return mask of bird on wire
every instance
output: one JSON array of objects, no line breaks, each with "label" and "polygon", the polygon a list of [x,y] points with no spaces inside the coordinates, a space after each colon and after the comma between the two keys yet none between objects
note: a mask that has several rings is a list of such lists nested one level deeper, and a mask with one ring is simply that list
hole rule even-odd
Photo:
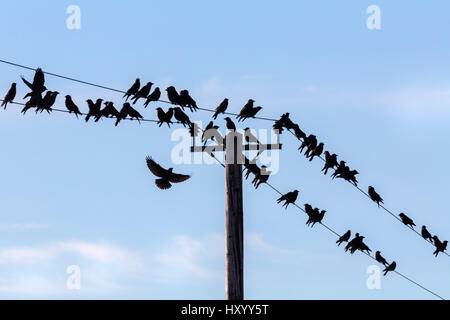
[{"label": "bird on wire", "polygon": [[37,68],[34,76],[32,84],[28,81],[22,76],[21,77],[22,80],[32,91],[28,93],[24,96],[24,99],[33,95],[33,93],[38,93],[42,94],[43,92],[47,90],[47,89],[44,84],[45,84],[45,78],[44,73],[41,68]]},{"label": "bird on wire", "polygon": [[126,98],[126,102],[131,96],[134,96],[139,91],[140,87],[140,80],[138,77],[133,84],[127,91],[124,95],[123,98]]},{"label": "bird on wire", "polygon": [[160,128],[164,122],[165,123],[168,125],[169,129],[170,128],[170,124],[174,124],[173,123],[171,120],[174,112],[174,109],[173,108],[169,108],[167,112],[163,112],[165,111],[160,107],[159,106],[156,110],[157,112],[157,116],[159,120],[158,123]]},{"label": "bird on wire", "polygon": [[338,246],[344,242],[348,242],[351,236],[351,230],[348,230],[344,235],[340,236],[338,240],[335,242],[339,245]]},{"label": "bird on wire", "polygon": [[42,113],[44,110],[48,112],[46,113],[50,113],[52,110],[52,108],[51,108],[54,104],[56,100],[56,98],[59,93],[60,92],[54,91],[47,91],[46,94],[38,105],[35,111],[36,113],[39,111]]},{"label": "bird on wire", "polygon": [[229,101],[226,97],[219,105],[215,110],[215,112],[213,116],[213,119],[216,120],[218,115],[220,114],[224,114],[228,106]]},{"label": "bird on wire", "polygon": [[383,270],[384,274],[384,276],[386,276],[388,272],[393,271],[396,269],[396,262],[394,261]]},{"label": "bird on wire", "polygon": [[370,197],[373,201],[377,203],[378,207],[380,207],[380,203],[384,204],[383,200],[379,194],[375,191],[374,187],[370,186],[368,188],[368,193]]},{"label": "bird on wire", "polygon": [[176,91],[175,87],[171,86],[169,86],[166,90],[169,101],[173,104],[179,105],[182,106],[181,102],[182,102],[181,98],[177,91]]},{"label": "bird on wire", "polygon": [[174,113],[174,118],[178,121],[183,125],[183,127],[189,126],[191,122],[188,115],[182,111],[183,110],[179,107],[175,107],[174,109],[173,107]]},{"label": "bird on wire", "polygon": [[178,174],[173,172],[173,168],[166,169],[162,167],[151,158],[152,157],[147,156],[146,161],[148,169],[157,177],[160,178],[155,180],[155,183],[158,188],[165,190],[171,188],[172,183],[179,183],[183,182],[187,180],[191,177],[190,175]]},{"label": "bird on wire", "polygon": [[385,258],[381,255],[380,251],[376,251],[375,256],[376,261],[382,264],[386,267],[388,266],[388,263]]},{"label": "bird on wire", "polygon": [[133,101],[133,105],[141,98],[142,98],[146,99],[149,94],[150,94],[151,88],[153,84],[152,82],[149,82],[141,88],[133,97],[132,99]]},{"label": "bird on wire", "polygon": [[189,108],[191,112],[197,111],[198,109],[196,102],[190,95],[188,90],[181,90],[180,93],[180,102],[181,106],[183,109],[183,111],[185,107]]},{"label": "bird on wire", "polygon": [[14,99],[16,95],[16,83],[12,83],[2,102],[1,107],[5,107],[3,108],[6,109],[8,103],[11,103]]},{"label": "bird on wire", "polygon": [[283,205],[282,206],[287,208],[289,204],[294,204],[297,199],[299,192],[298,190],[294,190],[294,191],[286,193],[279,198],[277,199],[277,203],[282,203],[280,202],[285,201]]},{"label": "bird on wire", "polygon": [[[114,118],[112,117],[119,118],[120,116],[119,111],[114,107],[114,103],[110,101],[105,101],[107,102],[104,102],[105,107],[100,111],[100,115],[101,117],[110,118],[108,117]],[[96,121],[98,121],[97,118]]]},{"label": "bird on wire", "polygon": [[325,176],[330,168],[331,169],[332,169],[338,166],[337,156],[336,154],[330,155],[329,151],[325,151],[324,154],[325,158],[325,162],[324,166],[322,170],[324,173]]},{"label": "bird on wire", "polygon": [[416,226],[411,218],[409,218],[406,214],[402,213],[400,213],[399,216],[400,217],[402,222],[407,226],[411,227],[412,229],[415,225]]},{"label": "bird on wire", "polygon": [[74,113],[78,120],[78,115],[82,115],[82,114],[79,109],[77,105],[73,102],[72,98],[70,95],[66,95],[65,98],[65,105],[69,112],[70,113]]},{"label": "bird on wire", "polygon": [[428,230],[427,229],[425,225],[423,225],[421,230],[421,234],[424,239],[429,241],[432,242],[433,242],[433,240],[432,236]]},{"label": "bird on wire", "polygon": [[32,92],[30,99],[26,102],[24,107],[21,111],[21,114],[22,112],[25,116],[26,111],[32,108],[37,108],[40,103],[41,105],[42,99],[42,94],[39,92]]},{"label": "bird on wire", "polygon": [[96,123],[101,116],[100,110],[101,112],[101,105],[103,100],[99,98],[99,99],[96,100],[96,103],[94,103],[91,99],[87,99],[86,101],[88,105],[89,110],[88,113],[85,118],[85,121],[88,122],[91,117],[94,117]]},{"label": "bird on wire", "polygon": [[131,103],[125,102],[119,113],[119,115],[115,123],[115,126],[117,126],[121,120],[126,118],[129,117],[131,118],[129,119],[136,119],[139,123],[141,118],[142,119],[143,119],[142,115],[129,104]]},{"label": "bird on wire", "polygon": [[148,96],[144,104],[145,109],[146,108],[150,102],[155,102],[159,100],[161,96],[161,92],[159,87],[156,87],[153,92],[149,95]]},{"label": "bird on wire", "polygon": [[314,150],[312,150],[309,160],[310,161],[312,161],[316,156],[319,157],[321,156],[324,148],[324,143],[321,142],[321,143],[314,148]]},{"label": "bird on wire", "polygon": [[434,244],[436,248],[436,250],[432,253],[437,257],[439,253],[439,252],[443,252],[446,250],[448,242],[447,240],[443,242],[441,242],[437,235],[433,236]]},{"label": "bird on wire", "polygon": [[214,141],[215,139],[215,137],[218,133],[219,126],[215,125],[214,125],[213,121],[210,121],[203,131],[201,139],[205,146],[209,140]]}]

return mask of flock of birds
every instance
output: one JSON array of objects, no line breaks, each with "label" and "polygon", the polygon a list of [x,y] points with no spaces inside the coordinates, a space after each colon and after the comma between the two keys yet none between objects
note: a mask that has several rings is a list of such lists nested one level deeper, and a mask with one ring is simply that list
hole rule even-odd
[{"label": "flock of birds", "polygon": [[[125,101],[120,111],[116,109],[113,102],[100,99],[86,101],[89,110],[85,117],[86,123],[92,118],[96,123],[102,118],[116,118],[116,127],[125,118],[140,120],[144,118],[133,106],[141,99],[144,99],[144,109],[152,102],[160,101],[161,91],[158,86],[152,91],[153,82],[147,82],[142,88],[139,77],[126,92],[123,97]],[[356,178],[358,171],[350,169],[343,160],[338,162],[337,155],[324,150],[324,143],[318,141],[316,136],[312,134],[308,135],[301,130],[300,126],[290,119],[289,113],[285,113],[274,123],[273,128],[281,134],[285,129],[294,134],[301,144],[298,150],[302,153],[311,161],[315,158],[324,156],[324,166],[322,171],[326,175],[330,169],[334,170],[332,178],[341,178],[357,186],[358,182]],[[197,136],[199,129],[184,111],[196,112],[199,108],[196,102],[190,95],[188,90],[182,90],[178,93],[175,87],[171,86],[166,89],[168,99],[173,106],[164,111],[161,107],[156,108],[158,123],[160,127],[165,123],[170,128],[173,118],[184,127],[188,126],[192,136]],[[22,76],[22,81],[31,91],[25,95],[24,99],[28,98],[21,112],[25,114],[29,109],[35,109],[36,113],[45,111],[50,113],[58,95],[59,91],[51,91],[46,88],[44,72],[38,67],[31,83]],[[149,169],[158,178],[154,182],[159,189],[170,189],[172,183],[178,183],[188,180],[191,176],[174,173],[173,168],[165,169],[148,156],[146,162]],[[271,172],[264,166],[258,167],[254,160],[250,161],[244,157],[245,176],[247,180],[250,174],[254,175],[252,182],[255,188],[268,181]],[[356,233],[351,241],[351,230],[343,234],[336,243],[349,242],[344,249],[352,254],[358,250],[369,253],[370,249],[363,241],[364,237]],[[262,107],[254,105],[254,100],[250,98],[236,117],[238,122],[255,117]],[[317,223],[321,223],[325,215],[326,211],[305,204],[304,210],[308,216],[307,225],[313,226]],[[441,241],[436,235],[432,236],[424,225],[420,233],[424,239],[433,243],[436,248],[434,255],[446,250],[448,241]],[[211,120],[203,131],[202,140],[205,144],[209,139],[213,140],[219,127]],[[277,201],[287,208],[289,204],[294,204],[299,194],[297,189],[280,197]],[[83,114],[70,95],[65,95],[65,105],[69,113],[74,113],[77,118]],[[6,110],[7,104],[14,101],[17,92],[16,83],[12,83],[1,104]],[[215,110],[212,118],[216,121],[219,114],[225,114],[229,103],[228,99],[224,99]],[[389,265],[378,250],[375,256],[376,260],[386,266],[385,273],[395,270],[396,265],[395,261]],[[373,187],[368,186],[368,195],[379,206],[383,204],[383,200]],[[406,214],[400,212],[399,216],[404,225],[414,228],[415,224]],[[245,141],[259,143],[258,139],[252,134],[249,128],[245,128]],[[226,128],[231,131],[236,131],[236,126],[230,117],[225,117]],[[213,130],[214,134],[206,134],[209,130]]]}]

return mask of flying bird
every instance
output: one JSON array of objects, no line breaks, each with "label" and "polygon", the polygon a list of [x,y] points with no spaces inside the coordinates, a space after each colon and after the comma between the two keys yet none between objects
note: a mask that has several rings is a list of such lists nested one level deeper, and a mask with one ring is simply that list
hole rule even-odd
[{"label": "flying bird", "polygon": [[166,123],[170,129],[170,124],[174,124],[173,123],[171,120],[174,112],[174,109],[173,108],[169,108],[167,112],[163,112],[165,111],[161,108],[159,107],[155,110],[157,110],[157,116],[159,120],[158,123],[160,128],[163,123]]},{"label": "flying bird", "polygon": [[136,119],[139,123],[141,118],[142,119],[143,119],[142,115],[136,110],[127,102],[126,101],[123,105],[122,109],[120,111],[114,126],[117,126],[120,121],[125,118],[129,117],[132,119]]},{"label": "flying bird", "polygon": [[150,94],[151,88],[153,84],[152,82],[149,82],[141,88],[134,96],[132,99],[133,99],[133,105],[141,98],[142,98],[146,99],[149,94]]},{"label": "flying bird", "polygon": [[375,190],[372,186],[369,186],[368,189],[368,193],[370,197],[373,201],[377,203],[378,207],[380,207],[380,203],[384,203],[382,198],[381,197]]},{"label": "flying bird", "polygon": [[337,156],[336,154],[330,155],[331,154],[327,151],[324,152],[325,160],[325,164],[322,170],[324,173],[326,175],[329,169],[333,169],[333,168],[338,166],[339,165],[337,161]]},{"label": "flying bird", "polygon": [[375,256],[376,261],[384,265],[385,267],[388,266],[388,263],[385,258],[381,255],[380,251],[376,251]]},{"label": "flying bird", "polygon": [[351,230],[348,230],[344,235],[340,236],[340,237],[336,242],[338,245],[339,247],[342,242],[348,242],[349,238],[350,240],[351,234]]},{"label": "flying bird", "polygon": [[288,205],[291,204],[295,203],[296,200],[298,196],[299,192],[298,190],[294,190],[294,191],[286,193],[279,198],[277,199],[277,203],[279,203],[283,201],[285,201],[285,204],[284,202],[283,207],[285,206],[287,210]]},{"label": "flying bird", "polygon": [[413,220],[403,213],[400,213],[399,216],[404,224],[407,226],[410,226],[412,229],[415,225],[413,221]]},{"label": "flying bird", "polygon": [[394,271],[396,268],[396,262],[394,261],[383,270],[384,274],[385,277],[386,275],[389,271]]},{"label": "flying bird", "polygon": [[22,80],[32,91],[28,93],[24,96],[24,99],[33,95],[33,93],[38,93],[42,94],[43,92],[47,90],[47,89],[44,84],[45,82],[45,77],[43,72],[41,68],[37,68],[34,76],[33,83],[28,82],[22,75],[21,78]]},{"label": "flying bird", "polygon": [[157,177],[160,178],[155,180],[155,184],[156,184],[158,188],[165,190],[171,188],[172,183],[179,183],[183,182],[187,180],[192,176],[186,175],[181,174],[173,173],[173,168],[165,169],[157,163],[150,157],[146,157],[146,161],[148,169]]},{"label": "flying bird", "polygon": [[228,130],[232,131],[236,131],[236,127],[233,121],[228,117],[224,118],[226,122],[226,126]]},{"label": "flying bird", "polygon": [[148,96],[145,103],[144,102],[144,107],[146,108],[150,102],[155,102],[159,100],[161,96],[161,92],[159,88],[160,87],[156,87],[152,93]]},{"label": "flying bird", "polygon": [[184,127],[189,126],[191,122],[187,114],[184,113],[180,107],[176,107],[172,110],[174,110],[174,116],[176,120],[180,122],[183,126]]},{"label": "flying bird", "polygon": [[421,230],[421,234],[423,238],[431,242],[433,242],[433,240],[432,236],[427,229],[425,225],[423,225]]},{"label": "flying bird", "polygon": [[187,90],[181,90],[180,93],[179,98],[180,96],[180,104],[184,111],[184,107],[188,107],[189,108],[191,112],[196,111],[197,111],[198,108],[195,100],[189,95],[189,91]]},{"label": "flying bird", "polygon": [[133,84],[127,91],[124,95],[123,98],[127,97],[126,98],[126,102],[131,96],[133,96],[139,91],[140,87],[140,80],[138,77]]},{"label": "flying bird", "polygon": [[218,115],[220,114],[224,114],[228,106],[229,101],[226,97],[215,110],[215,112],[213,116],[213,119],[216,120]]},{"label": "flying bird", "polygon": [[101,115],[100,113],[102,101],[104,100],[100,99],[97,99],[96,103],[92,103],[94,102],[90,99],[86,100],[89,110],[87,116],[86,114],[85,121],[88,122],[90,118],[90,117],[94,117],[95,121],[99,121],[97,120],[100,119]]},{"label": "flying bird", "polygon": [[66,95],[65,98],[65,105],[69,112],[70,113],[74,113],[78,119],[78,115],[82,115],[78,107],[73,101],[70,95]]},{"label": "flying bird", "polygon": [[4,98],[1,105],[5,110],[7,105],[7,104],[12,102],[14,99],[16,95],[16,83],[12,83],[10,88]]}]

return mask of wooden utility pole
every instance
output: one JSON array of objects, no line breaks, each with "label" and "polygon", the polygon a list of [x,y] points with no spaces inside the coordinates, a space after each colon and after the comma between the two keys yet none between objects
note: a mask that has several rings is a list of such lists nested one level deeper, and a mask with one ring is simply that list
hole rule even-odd
[{"label": "wooden utility pole", "polygon": [[282,149],[279,143],[279,136],[276,144],[247,144],[243,147],[243,135],[236,132],[229,132],[224,140],[219,134],[214,136],[218,146],[196,146],[196,136],[193,137],[193,145],[190,152],[207,152],[211,154],[215,151],[225,151],[225,166],[226,200],[226,230],[225,234],[226,238],[226,300],[244,300],[244,278],[243,271],[244,255],[243,208],[242,167],[244,150],[260,150],[258,151]]}]

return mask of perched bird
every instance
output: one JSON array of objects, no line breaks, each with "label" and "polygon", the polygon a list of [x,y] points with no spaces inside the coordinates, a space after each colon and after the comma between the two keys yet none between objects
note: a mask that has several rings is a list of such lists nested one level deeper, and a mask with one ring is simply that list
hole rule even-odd
[{"label": "perched bird", "polygon": [[10,88],[4,98],[1,105],[5,110],[7,105],[7,104],[13,101],[16,95],[16,83],[12,83]]},{"label": "perched bird", "polygon": [[369,186],[368,189],[368,193],[370,197],[373,201],[377,203],[378,207],[380,206],[380,203],[384,203],[382,198],[381,197],[375,190],[372,186]]},{"label": "perched bird", "polygon": [[226,122],[226,126],[228,130],[232,131],[236,131],[236,127],[233,121],[228,117],[224,118]]},{"label": "perched bird", "polygon": [[189,126],[191,122],[188,116],[182,111],[180,107],[176,107],[172,110],[174,110],[174,116],[176,120],[180,122],[183,126],[184,127]]},{"label": "perched bird", "polygon": [[215,125],[214,125],[213,121],[210,121],[203,131],[201,139],[205,146],[208,141],[210,138],[213,142],[214,141],[214,137],[217,133],[217,131],[219,128],[219,126]]},{"label": "perched bird", "polygon": [[342,242],[348,242],[349,238],[350,240],[351,234],[351,230],[348,230],[344,235],[340,236],[340,237],[336,242],[338,245],[339,247]]},{"label": "perched bird", "polygon": [[123,105],[122,109],[120,111],[114,126],[117,126],[120,121],[125,118],[129,117],[132,119],[136,119],[139,123],[141,118],[142,119],[143,119],[142,115],[136,110],[127,102],[126,101]]},{"label": "perched bird", "polygon": [[188,107],[189,108],[191,112],[196,111],[197,111],[198,108],[195,100],[189,95],[189,91],[187,90],[181,90],[180,93],[180,104],[184,111],[184,107]]},{"label": "perched bird", "polygon": [[126,102],[131,96],[133,96],[139,91],[140,87],[140,80],[138,77],[133,84],[127,91],[124,95],[123,98],[127,97],[126,98]]},{"label": "perched bird", "polygon": [[396,262],[394,261],[383,270],[384,274],[385,277],[386,275],[389,271],[394,271],[396,268]]},{"label": "perched bird", "polygon": [[349,182],[353,183],[356,187],[358,183],[356,176],[357,175],[360,173],[356,170],[350,170],[348,166],[345,166],[342,172],[337,175],[337,178],[342,178]]},{"label": "perched bird", "polygon": [[323,210],[319,212],[319,209],[317,208],[316,207],[313,211],[312,215],[309,215],[309,219],[307,220],[306,225],[311,225],[312,228],[316,223],[321,223],[321,222],[323,219],[326,212],[327,211]]},{"label": "perched bird", "polygon": [[298,140],[304,139],[306,138],[306,134],[301,130],[298,124],[292,124],[292,130],[293,130],[295,135]]},{"label": "perched bird", "polygon": [[167,189],[171,188],[172,184],[170,183],[180,183],[185,181],[191,177],[190,175],[185,175],[181,174],[173,173],[173,168],[165,169],[155,162],[151,157],[147,157],[146,160],[147,166],[152,173],[160,179],[155,179],[155,183],[159,189]]},{"label": "perched bird", "polygon": [[266,183],[268,181],[271,171],[268,171],[266,166],[264,165],[262,165],[259,173],[256,175],[255,176],[252,182],[254,185],[256,190],[262,183]]},{"label": "perched bird", "polygon": [[329,169],[333,169],[333,168],[338,166],[339,165],[337,161],[337,156],[336,154],[330,155],[331,154],[327,151],[324,152],[325,160],[325,164],[322,170],[324,173],[326,175]]},{"label": "perched bird", "polygon": [[260,142],[257,138],[257,137],[253,135],[250,128],[245,128],[244,131],[245,137],[245,141],[248,143],[255,143],[260,144]]},{"label": "perched bird", "polygon": [[86,114],[85,121],[88,122],[90,118],[90,117],[94,117],[95,121],[99,121],[96,119],[100,119],[101,115],[100,113],[102,101],[104,100],[100,99],[97,99],[95,105],[91,99],[86,100],[89,110],[87,116]]},{"label": "perched bird", "polygon": [[342,160],[341,160],[338,165],[337,167],[331,176],[333,179],[337,176],[343,173],[346,168],[346,162]]},{"label": "perched bird", "polygon": [[228,106],[229,101],[226,97],[215,110],[215,112],[213,116],[213,119],[216,120],[218,115],[222,113],[223,115],[226,110]]},{"label": "perched bird", "polygon": [[142,98],[146,99],[149,94],[150,94],[151,88],[153,84],[152,82],[149,82],[141,88],[134,96],[132,99],[134,99],[133,101],[133,105],[141,98]]},{"label": "perched bird", "polygon": [[302,153],[305,147],[309,147],[311,145],[317,145],[317,139],[315,135],[312,134],[307,137],[306,137],[298,149]]},{"label": "perched bird", "polygon": [[170,124],[174,124],[173,123],[171,120],[174,112],[174,109],[173,108],[169,108],[167,112],[163,112],[165,111],[161,108],[159,107],[155,110],[157,110],[157,116],[159,120],[158,123],[160,128],[163,123],[166,123],[170,129]]},{"label": "perched bird", "polygon": [[347,244],[345,248],[346,253],[349,249],[352,254],[361,247],[362,242],[364,238],[362,235],[361,237],[359,233],[356,233],[353,239],[347,243]]},{"label": "perched bird", "polygon": [[181,103],[182,101],[180,96],[176,90],[173,86],[171,86],[166,89],[166,90],[168,97],[169,101],[173,104],[176,104],[182,106]]},{"label": "perched bird", "polygon": [[293,123],[291,119],[289,118],[290,114],[288,111],[287,113],[283,114],[280,119],[285,129],[286,128],[287,130],[291,130],[292,128],[294,131],[297,126],[299,129],[299,126]]},{"label": "perched bird", "polygon": [[319,143],[319,145],[317,145],[311,153],[309,161],[312,161],[314,158],[316,156],[320,157],[322,154],[324,147],[324,143]]},{"label": "perched bird", "polygon": [[250,161],[249,159],[245,158],[244,162],[244,166],[246,170],[245,178],[248,179],[250,173],[254,174],[255,176],[261,173],[259,168],[254,161]]},{"label": "perched bird", "polygon": [[43,72],[41,68],[37,68],[39,69],[36,69],[33,81],[33,83],[28,82],[22,75],[21,78],[22,80],[32,91],[28,93],[24,96],[24,99],[28,98],[26,97],[31,97],[33,93],[38,93],[42,94],[43,92],[47,90],[47,89],[44,84],[45,82],[45,77]]},{"label": "perched bird", "polygon": [[441,242],[439,238],[437,236],[433,236],[434,244],[436,248],[436,250],[432,253],[437,257],[439,253],[439,252],[443,252],[446,250],[448,242],[447,240],[443,242]]},{"label": "perched bird", "polygon": [[78,115],[82,115],[78,107],[73,101],[70,95],[66,95],[65,98],[65,105],[69,112],[70,113],[72,113],[73,112],[76,116],[78,119]]},{"label": "perched bird", "polygon": [[47,91],[46,95],[44,97],[38,105],[35,111],[36,113],[39,111],[42,113],[44,110],[48,112],[49,114],[52,110],[52,108],[51,108],[54,104],[56,100],[56,98],[59,93],[60,92],[54,91]]},{"label": "perched bird", "polygon": [[[114,107],[114,103],[110,101],[105,101],[107,102],[104,102],[105,107],[100,111],[100,116],[103,117],[107,118],[112,117],[119,118],[120,116],[120,114],[118,110]],[[95,120],[98,121],[98,119]]]},{"label": "perched bird", "polygon": [[421,234],[423,238],[431,242],[433,242],[433,240],[432,236],[427,229],[425,225],[423,225],[421,230]]},{"label": "perched bird", "polygon": [[257,107],[252,108],[242,120],[244,120],[248,118],[254,118],[256,115],[262,108],[261,106],[257,106]]},{"label": "perched bird", "polygon": [[21,111],[21,113],[25,114],[27,110],[28,110],[31,108],[37,108],[37,106],[41,104],[42,100],[42,94],[39,92],[33,92],[31,95],[30,99],[26,102],[24,107]]},{"label": "perched bird", "polygon": [[240,111],[238,115],[236,117],[238,120],[239,121],[245,117],[253,107],[254,103],[254,101],[253,99],[249,99],[248,101]]},{"label": "perched bird", "polygon": [[306,150],[304,155],[308,158],[309,158],[311,154],[315,149],[318,145],[318,142],[316,136],[312,135],[312,136],[307,145],[307,150]]},{"label": "perched bird", "polygon": [[382,264],[386,267],[388,264],[388,263],[384,257],[382,257],[380,251],[376,251],[375,256],[376,261]]},{"label": "perched bird", "polygon": [[144,107],[147,107],[150,102],[155,102],[159,100],[161,96],[161,92],[159,88],[160,87],[156,87],[152,93],[148,96],[145,103],[144,102]]},{"label": "perched bird", "polygon": [[281,134],[283,132],[284,128],[283,122],[281,120],[280,118],[280,120],[276,120],[273,125],[273,130],[277,132],[279,133],[277,134]]},{"label": "perched bird", "polygon": [[415,225],[412,219],[407,216],[403,213],[400,213],[399,216],[404,224],[407,226],[410,226],[412,229]]},{"label": "perched bird", "polygon": [[277,199],[277,203],[279,203],[283,201],[285,201],[285,203],[283,205],[284,207],[285,205],[287,210],[288,205],[295,202],[298,196],[299,192],[298,190],[294,190],[294,191],[286,193],[279,198]]}]

